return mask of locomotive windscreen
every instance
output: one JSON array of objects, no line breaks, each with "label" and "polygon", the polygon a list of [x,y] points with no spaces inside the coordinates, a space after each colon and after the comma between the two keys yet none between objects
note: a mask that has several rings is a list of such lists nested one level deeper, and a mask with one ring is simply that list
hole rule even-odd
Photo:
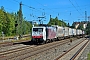
[{"label": "locomotive windscreen", "polygon": [[42,32],[43,30],[43,28],[33,28],[33,32],[34,31]]}]

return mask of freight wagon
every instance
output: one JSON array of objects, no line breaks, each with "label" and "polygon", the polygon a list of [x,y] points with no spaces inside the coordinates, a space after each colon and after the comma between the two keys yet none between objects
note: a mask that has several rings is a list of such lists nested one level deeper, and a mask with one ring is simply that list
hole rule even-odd
[{"label": "freight wagon", "polygon": [[59,26],[57,25],[53,25],[53,27],[56,27],[56,34],[57,40],[64,39],[64,34],[65,30],[64,32],[64,27]]},{"label": "freight wagon", "polygon": [[58,26],[57,29],[56,37],[57,35],[57,40],[62,39],[64,39],[64,34],[65,30],[64,32],[64,27],[62,27]]},{"label": "freight wagon", "polygon": [[68,38],[69,36],[69,27],[64,27],[64,38]]},{"label": "freight wagon", "polygon": [[69,37],[72,37],[73,35],[73,29],[71,28],[69,28]]},{"label": "freight wagon", "polygon": [[76,36],[76,29],[73,29],[73,36]]}]

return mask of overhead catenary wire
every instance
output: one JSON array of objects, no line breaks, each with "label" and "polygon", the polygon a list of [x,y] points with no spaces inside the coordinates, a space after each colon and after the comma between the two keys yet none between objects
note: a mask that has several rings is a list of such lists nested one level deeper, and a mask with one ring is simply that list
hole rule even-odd
[{"label": "overhead catenary wire", "polygon": [[[33,1],[35,1],[42,6],[47,8],[48,9],[52,11],[52,9],[51,9],[47,7],[35,0]],[[53,12],[54,12],[55,11],[53,11]]]},{"label": "overhead catenary wire", "polygon": [[81,16],[83,15],[79,12],[79,11],[71,1],[72,0],[69,0],[72,5]]},{"label": "overhead catenary wire", "polygon": [[[32,11],[43,12],[33,7],[29,6],[27,4],[22,3],[22,6],[25,6],[33,10]],[[33,18],[37,18],[38,16],[35,15],[32,15],[32,13],[30,14],[31,17],[33,17]],[[16,0],[13,0],[15,2],[19,4],[20,2]],[[51,15],[47,13],[46,14]],[[45,13],[44,13],[45,14]]]},{"label": "overhead catenary wire", "polygon": [[[53,12],[53,9],[49,8],[47,6],[44,6],[42,3],[39,2],[41,6],[45,7],[41,9],[45,9],[43,11],[42,10],[35,7],[35,8],[26,4],[22,3],[23,6],[28,7],[30,10],[33,10],[33,16],[32,17],[34,16],[35,12],[37,16],[37,13],[39,13],[39,15],[43,13],[46,15],[47,14],[47,15],[52,15],[53,16],[52,13],[50,14],[50,12],[53,12],[54,16],[57,14],[57,16],[60,16],[60,14],[65,15],[65,14],[63,14],[63,13],[67,12],[67,13],[69,13],[69,15],[73,15],[73,11],[75,12],[76,11],[77,12],[77,10],[77,9],[79,14],[82,16],[82,14],[80,13],[81,11],[78,10],[77,8],[79,5],[77,7],[74,5],[75,6],[74,8],[76,7],[77,10],[74,11],[74,10],[73,11],[65,11],[65,12],[60,11],[59,13],[56,13],[57,11],[55,11]],[[14,1],[13,3],[15,2],[19,4],[20,2],[18,0],[11,0]],[[50,12],[49,13],[46,11],[46,9],[50,10]],[[40,11],[41,13],[39,13]],[[31,15],[28,13],[29,15]],[[37,0],[34,0],[37,1]],[[25,9],[25,8],[24,8]],[[46,11],[46,12],[45,11]],[[60,13],[61,12],[61,13]],[[27,13],[26,13],[27,14]]]},{"label": "overhead catenary wire", "polygon": [[[77,6],[80,10],[82,12],[82,11],[77,2],[74,0]],[[83,13],[81,13],[81,14],[82,14]]]},{"label": "overhead catenary wire", "polygon": [[[20,2],[16,0],[11,0],[14,1],[17,3],[21,3]],[[48,9],[52,11],[54,9],[50,8]],[[45,7],[47,6],[42,5],[40,2],[40,6],[41,5]],[[30,6],[29,6],[27,7],[34,8]],[[49,15],[51,14],[46,13]],[[37,10],[37,8],[34,9]],[[57,9],[59,8],[54,8]],[[85,6],[87,6],[86,4]],[[77,5],[76,7],[78,7]],[[59,9],[61,9],[60,7]],[[35,0],[35,1],[36,1],[37,0]],[[39,2],[38,1],[38,3],[39,3]],[[76,1],[76,3],[77,3],[77,2]],[[25,3],[25,5],[26,5],[26,4]],[[84,5],[83,4],[83,6],[84,6]],[[45,10],[45,9],[44,8],[44,10]]]},{"label": "overhead catenary wire", "polygon": [[[52,9],[47,7],[35,0],[35,1],[41,5],[41,6],[45,7],[51,11],[57,13],[58,17],[60,14],[60,12],[56,12],[52,10]],[[30,8],[30,9],[34,9],[34,11],[43,12],[38,9],[30,6],[29,6],[25,4],[22,5]],[[74,7],[76,10],[77,11],[78,11],[78,12],[82,17],[82,15],[78,10],[79,9],[76,9],[76,8],[72,2],[71,2]],[[12,0],[14,1],[18,3],[20,2],[16,0]],[[52,14],[50,14],[45,12],[45,14],[50,15]],[[45,10],[45,9],[44,8],[44,10]]]},{"label": "overhead catenary wire", "polygon": [[[12,1],[8,0],[11,2],[13,1],[17,3],[20,4],[20,2],[16,0],[12,0]],[[28,7],[32,9],[36,9],[32,7],[24,4],[21,4]],[[29,17],[37,18],[37,16],[35,15],[33,15]],[[8,8],[4,8],[6,9],[14,11],[18,11],[16,10],[10,9]],[[32,14],[26,13],[24,13],[30,15]],[[28,18],[28,20],[29,20],[29,19]]]},{"label": "overhead catenary wire", "polygon": [[[57,13],[58,16],[59,14],[59,12],[56,12],[49,8],[45,6],[36,0],[33,0],[42,6],[45,7],[51,11]],[[50,13],[50,15],[51,15],[51,14]]]}]

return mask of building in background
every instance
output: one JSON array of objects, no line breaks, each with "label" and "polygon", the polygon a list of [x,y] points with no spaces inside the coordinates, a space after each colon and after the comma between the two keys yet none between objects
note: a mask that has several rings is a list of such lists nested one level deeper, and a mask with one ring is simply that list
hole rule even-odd
[{"label": "building in background", "polygon": [[89,21],[82,21],[80,22],[73,22],[72,27],[73,25],[76,29],[80,26],[82,26],[84,30],[85,28],[86,30],[87,24]]}]

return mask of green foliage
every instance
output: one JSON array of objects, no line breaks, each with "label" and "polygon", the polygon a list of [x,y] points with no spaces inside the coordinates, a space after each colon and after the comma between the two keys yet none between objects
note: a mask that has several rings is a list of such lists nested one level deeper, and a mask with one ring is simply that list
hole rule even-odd
[{"label": "green foliage", "polygon": [[55,25],[64,26],[68,26],[64,21],[60,20],[58,20],[57,16],[54,20],[54,18],[51,18],[48,24],[49,25]]},{"label": "green foliage", "polygon": [[86,34],[90,35],[90,22],[88,22],[87,26],[85,32],[86,30]]},{"label": "green foliage", "polygon": [[23,34],[29,34],[27,33],[31,32],[32,28],[32,24],[31,23],[27,21],[23,21]]},{"label": "green foliage", "polygon": [[[29,22],[24,20],[26,19],[23,18],[23,14],[22,16],[19,10],[17,13],[9,13],[5,11],[3,5],[0,10],[0,35],[1,37],[3,31],[5,35],[5,36],[9,36],[23,34],[29,34],[31,31],[32,24]],[[14,25],[18,24],[17,25],[17,26]],[[21,17],[21,18],[20,19],[20,17]]]},{"label": "green foliage", "polygon": [[90,53],[88,53],[87,58],[88,56],[87,60],[90,60]]}]

